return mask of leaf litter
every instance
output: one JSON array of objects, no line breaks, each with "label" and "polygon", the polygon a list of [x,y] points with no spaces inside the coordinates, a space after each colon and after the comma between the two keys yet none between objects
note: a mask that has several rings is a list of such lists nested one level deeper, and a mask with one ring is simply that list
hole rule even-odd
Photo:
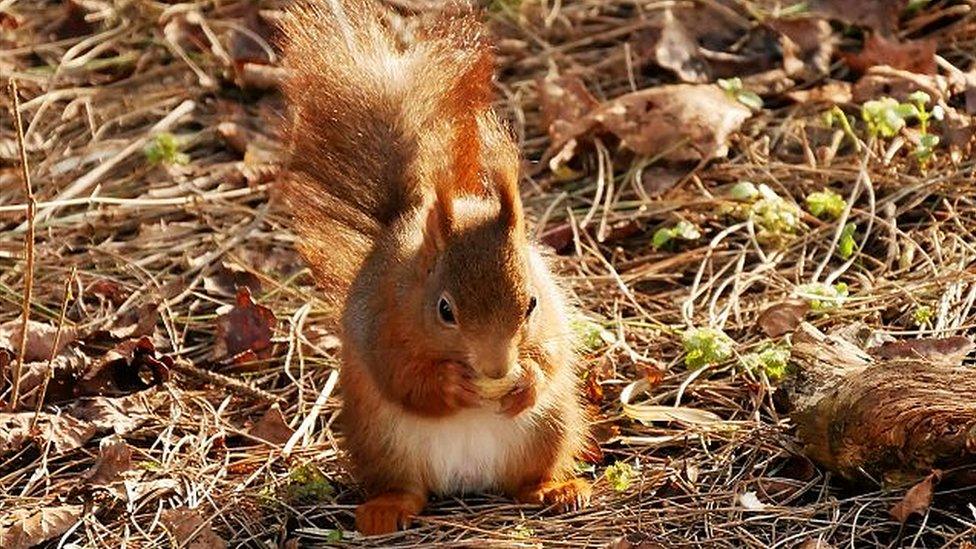
[{"label": "leaf litter", "polygon": [[[787,504],[763,491],[761,482],[783,477],[796,447],[776,401],[781,382],[742,367],[740,359],[770,344],[797,343],[805,320],[825,329],[865,322],[879,331],[917,331],[913,311],[929,305],[933,332],[956,337],[972,324],[969,234],[976,225],[966,161],[973,145],[971,38],[967,22],[946,2],[904,9],[906,2],[810,2],[807,11],[721,1],[688,4],[565,1],[557,4],[517,3],[490,16],[499,44],[499,103],[530,164],[522,195],[535,228],[564,253],[556,261],[583,308],[611,338],[597,337],[584,356],[599,433],[585,474],[595,481],[618,462],[640,472],[625,491],[598,484],[594,508],[572,515],[537,517],[477,496],[433,503],[432,514],[448,520],[424,521],[388,544],[447,543],[508,544],[512,524],[524,524],[540,542],[612,546],[667,546],[709,539],[726,546],[791,544],[806,539],[810,547],[897,544],[888,492],[846,488],[816,469],[790,488]],[[53,333],[67,269],[77,267],[82,282],[68,304],[63,345],[44,337],[28,346],[24,398],[1,438],[15,452],[2,473],[9,483],[0,525],[25,523],[30,544],[68,534],[69,542],[114,546],[170,539],[217,545],[289,539],[301,545],[331,542],[351,526],[349,507],[359,496],[335,450],[334,416],[341,394],[332,395],[291,456],[311,460],[334,491],[326,493],[275,452],[307,415],[338,359],[339,345],[272,198],[280,106],[273,26],[282,6],[277,2],[190,3],[165,13],[127,5],[50,1],[16,5],[0,16],[0,74],[17,74],[29,127],[28,150],[42,205],[99,164],[116,159],[92,196],[60,208],[39,226],[32,318],[40,335]],[[22,270],[22,195],[16,182],[16,142],[10,125],[0,124],[0,299],[19,305]],[[900,102],[921,89],[945,112],[930,130],[941,139],[923,173],[913,155],[917,121],[871,144],[861,117],[862,104],[886,95]],[[186,163],[152,165],[141,147],[124,156],[122,150],[187,101],[193,104],[166,129]],[[971,516],[938,500],[927,521],[906,523],[923,545],[940,547]],[[728,338],[703,368],[684,368],[682,335],[695,325],[719,328]],[[853,201],[849,219],[813,216],[796,206],[826,187]],[[63,491],[102,469],[120,503],[84,516],[84,506],[104,500],[106,488]],[[438,7],[426,2],[398,2],[393,25],[407,32]],[[654,232],[685,219],[701,236],[653,250]],[[725,190],[745,181],[768,194],[738,203],[742,216],[730,215]],[[857,224],[850,266],[840,258],[830,236],[850,222]],[[927,359],[926,344],[962,356],[949,344],[913,343],[909,349],[887,348],[905,360]],[[322,498],[279,505],[275,496],[285,484]],[[738,496],[751,493],[768,506],[743,521]],[[17,307],[0,307],[0,326],[17,327]],[[0,343],[0,368],[8,370],[14,343]],[[177,531],[173,523],[184,519],[199,526],[199,533]],[[168,528],[154,518],[159,509],[174,512]],[[344,543],[363,547],[367,541],[345,533]],[[840,352],[834,339],[822,353]],[[260,394],[281,402],[270,409]],[[822,116],[836,105],[831,125]]]}]

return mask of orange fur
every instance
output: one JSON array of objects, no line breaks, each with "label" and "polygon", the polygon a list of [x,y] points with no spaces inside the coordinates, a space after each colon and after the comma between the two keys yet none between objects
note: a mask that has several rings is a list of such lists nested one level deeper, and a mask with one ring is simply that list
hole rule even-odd
[{"label": "orange fur", "polygon": [[[357,511],[357,528],[370,535],[400,528],[423,509],[428,494],[495,490],[545,505],[588,499],[585,482],[572,480],[573,459],[583,446],[587,425],[579,399],[569,307],[540,253],[528,242],[518,189],[518,149],[490,108],[492,60],[481,28],[470,15],[442,19],[411,45],[401,46],[383,25],[381,12],[368,0],[340,0],[341,11],[332,13],[326,0],[298,2],[285,22],[285,63],[291,73],[285,88],[291,120],[284,194],[293,211],[299,246],[327,297],[341,309],[343,405],[340,420],[353,472],[370,498]],[[479,376],[504,377],[514,360],[535,373],[497,402],[485,402],[473,381]],[[442,319],[441,300],[449,301],[453,322]]]}]

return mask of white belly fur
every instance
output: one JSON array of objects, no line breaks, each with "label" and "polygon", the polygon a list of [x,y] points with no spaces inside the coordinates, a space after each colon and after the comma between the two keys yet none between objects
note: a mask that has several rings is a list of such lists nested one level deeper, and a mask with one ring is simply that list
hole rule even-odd
[{"label": "white belly fur", "polygon": [[517,460],[526,459],[524,448],[532,434],[540,411],[547,408],[550,400],[543,396],[533,409],[527,410],[514,419],[498,413],[496,407],[491,407],[464,410],[446,418],[425,418],[395,410],[386,405],[380,414],[396,420],[390,422],[388,435],[394,442],[400,458],[416,462],[425,470],[430,489],[437,494],[447,494],[484,491],[497,488],[500,476]]}]

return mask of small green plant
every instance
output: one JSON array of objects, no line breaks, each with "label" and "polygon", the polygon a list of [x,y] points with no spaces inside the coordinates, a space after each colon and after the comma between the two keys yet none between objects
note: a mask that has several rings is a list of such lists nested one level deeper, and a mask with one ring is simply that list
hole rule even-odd
[{"label": "small green plant", "polygon": [[830,110],[826,111],[823,115],[824,121],[827,127],[833,127],[835,120],[839,123],[844,133],[853,143],[857,152],[861,152],[861,143],[853,129],[850,118],[837,106],[833,106]]},{"label": "small green plant", "polygon": [[605,469],[604,476],[609,484],[616,492],[624,492],[630,487],[636,477],[636,473],[633,467],[625,462],[617,461]]},{"label": "small green plant", "polygon": [[735,77],[728,79],[718,79],[717,83],[720,88],[725,91],[728,96],[749,108],[757,111],[763,108],[763,101],[756,93],[744,89],[741,78]]},{"label": "small green plant", "polygon": [[844,227],[842,231],[838,242],[837,253],[839,257],[845,260],[849,259],[853,254],[856,248],[855,235],[857,225],[853,223],[847,223]]},{"label": "small green plant", "polygon": [[869,134],[874,137],[880,136],[889,138],[895,136],[906,124],[906,119],[916,117],[918,110],[915,105],[908,103],[901,103],[890,97],[882,97],[881,99],[868,101],[862,105],[862,118],[866,124]]},{"label": "small green plant", "polygon": [[738,201],[747,202],[755,200],[759,197],[759,191],[756,185],[750,181],[740,181],[732,186],[729,190],[729,197],[734,200]]},{"label": "small green plant", "polygon": [[170,165],[179,164],[181,165],[189,162],[189,156],[184,153],[180,152],[180,144],[176,136],[168,132],[157,133],[144,148],[144,153],[148,161],[152,165],[165,164]]},{"label": "small green plant", "polygon": [[742,361],[745,368],[751,371],[762,371],[770,381],[777,381],[785,377],[789,370],[789,362],[791,355],[791,349],[787,346],[767,343],[759,348],[756,352],[747,354],[742,357]]},{"label": "small green plant", "polygon": [[777,194],[768,186],[761,183],[758,187],[760,198],[751,206],[750,215],[760,230],[760,235],[764,237],[794,234],[800,225],[800,210],[794,203],[784,199]]},{"label": "small green plant", "polygon": [[929,133],[929,124],[932,119],[941,120],[943,116],[943,108],[937,104],[929,111],[928,106],[932,99],[926,92],[918,90],[909,95],[906,102],[900,102],[890,97],[883,97],[879,100],[867,101],[862,106],[862,118],[866,123],[871,136],[892,137],[905,127],[909,119],[916,119],[919,123],[919,139],[913,154],[923,167],[934,155],[934,149],[939,143],[939,137]]},{"label": "small green plant", "polygon": [[833,285],[818,282],[802,285],[797,288],[796,292],[799,297],[807,300],[811,307],[811,310],[818,313],[824,313],[842,308],[849,296],[849,289],[846,283],[840,282]]},{"label": "small green plant", "polygon": [[920,327],[929,326],[931,325],[934,314],[933,309],[927,305],[919,305],[913,312],[913,320],[916,326]]},{"label": "small green plant", "polygon": [[294,468],[290,470],[284,492],[286,499],[290,501],[314,502],[323,501],[332,497],[335,492],[333,487],[326,476],[314,464],[308,463]]},{"label": "small green plant", "polygon": [[701,233],[698,227],[687,221],[682,220],[672,227],[664,227],[657,230],[653,236],[652,243],[653,248],[657,250],[669,244],[678,239],[685,240],[696,240],[701,237]]},{"label": "small green plant", "polygon": [[831,219],[836,219],[840,217],[846,207],[846,201],[839,194],[828,188],[823,190],[810,193],[806,198],[806,206],[808,211],[813,215],[817,217]]},{"label": "small green plant", "polygon": [[584,349],[593,351],[615,343],[616,339],[615,335],[600,324],[587,318],[580,316],[571,320],[571,326],[578,340]]},{"label": "small green plant", "polygon": [[720,330],[712,328],[694,328],[685,331],[682,337],[683,346],[686,353],[684,361],[686,366],[691,369],[697,369],[709,365],[723,362],[732,356],[735,343],[730,337]]},{"label": "small green plant", "polygon": [[520,523],[514,527],[511,531],[511,536],[516,539],[526,540],[531,539],[535,536],[535,531],[524,523]]}]

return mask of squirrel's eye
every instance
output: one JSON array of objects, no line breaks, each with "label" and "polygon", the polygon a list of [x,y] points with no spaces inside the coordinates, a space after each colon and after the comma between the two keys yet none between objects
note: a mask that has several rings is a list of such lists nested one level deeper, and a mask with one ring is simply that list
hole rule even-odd
[{"label": "squirrel's eye", "polygon": [[526,312],[526,317],[529,317],[535,309],[537,305],[537,298],[533,296],[534,297],[530,297],[529,303]]},{"label": "squirrel's eye", "polygon": [[446,297],[441,296],[437,303],[437,310],[440,320],[446,324],[452,326],[456,325],[456,318],[452,306]]}]

